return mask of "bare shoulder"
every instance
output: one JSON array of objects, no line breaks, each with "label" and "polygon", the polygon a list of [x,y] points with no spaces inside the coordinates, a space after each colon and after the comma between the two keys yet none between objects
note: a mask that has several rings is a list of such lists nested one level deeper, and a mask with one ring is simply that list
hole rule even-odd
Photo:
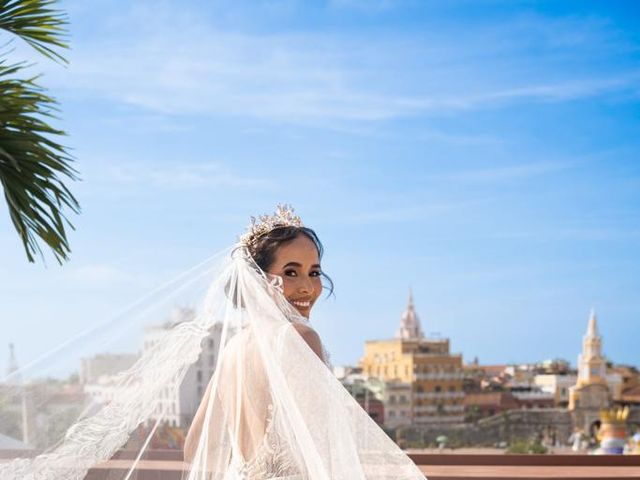
[{"label": "bare shoulder", "polygon": [[313,333],[313,334],[317,335],[317,332],[312,328],[310,324],[302,322],[303,321],[295,321],[291,323],[292,325],[301,335],[309,333]]},{"label": "bare shoulder", "polygon": [[293,322],[292,324],[294,328],[300,335],[319,358],[323,360],[323,351],[322,344],[320,338],[318,334],[310,325],[300,322]]}]

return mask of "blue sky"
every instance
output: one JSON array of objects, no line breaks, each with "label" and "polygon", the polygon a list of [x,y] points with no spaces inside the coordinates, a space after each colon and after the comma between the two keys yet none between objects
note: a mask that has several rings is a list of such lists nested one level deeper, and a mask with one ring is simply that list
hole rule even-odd
[{"label": "blue sky", "polygon": [[[62,104],[62,121],[83,180],[71,186],[83,206],[70,237],[73,259],[61,268],[49,256],[47,266],[27,264],[5,211],[0,214],[0,344],[15,342],[22,363],[114,313],[155,286],[232,243],[251,215],[269,212],[277,202],[291,202],[326,245],[324,267],[336,284],[335,297],[319,303],[312,319],[337,364],[357,362],[365,339],[385,338],[394,334],[411,286],[425,332],[451,338],[452,350],[485,363],[526,362],[561,356],[575,363],[591,306],[597,310],[606,355],[615,362],[640,364],[640,254],[640,162],[640,16],[635,2],[531,2],[465,1],[435,2],[337,0],[326,2],[271,1],[91,2],[76,0],[60,3],[70,16],[71,44],[68,69],[41,61],[34,69]],[[29,50],[18,45],[14,55],[37,59]]]}]

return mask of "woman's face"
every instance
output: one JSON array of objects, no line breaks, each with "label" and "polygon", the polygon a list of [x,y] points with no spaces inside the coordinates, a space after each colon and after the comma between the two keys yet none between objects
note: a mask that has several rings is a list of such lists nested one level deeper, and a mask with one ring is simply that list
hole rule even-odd
[{"label": "woman's face", "polygon": [[282,276],[284,294],[287,299],[298,311],[302,315],[308,318],[311,309],[320,294],[322,289],[321,276],[321,269],[318,251],[314,243],[306,235],[300,234],[295,238],[279,247],[276,251],[274,260],[267,273]]}]

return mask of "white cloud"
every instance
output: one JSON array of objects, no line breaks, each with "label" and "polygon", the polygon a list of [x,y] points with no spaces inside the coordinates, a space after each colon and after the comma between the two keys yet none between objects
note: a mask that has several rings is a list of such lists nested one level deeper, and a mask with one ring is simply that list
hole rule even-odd
[{"label": "white cloud", "polygon": [[184,163],[164,165],[140,164],[121,164],[109,167],[107,175],[108,180],[116,183],[142,185],[165,189],[187,189],[216,187],[239,188],[269,188],[273,186],[272,180],[234,173],[221,164],[213,162],[206,163]]},{"label": "white cloud", "polygon": [[423,220],[444,215],[450,215],[454,212],[467,211],[471,208],[476,207],[487,202],[481,198],[480,200],[443,202],[438,203],[425,201],[396,206],[394,207],[363,211],[345,215],[339,219],[333,220],[352,224],[403,223]]},{"label": "white cloud", "polygon": [[[193,12],[177,11],[165,3],[161,6],[138,4],[114,23],[110,41],[77,43],[71,54],[70,69],[51,68],[47,82],[78,96],[104,98],[135,106],[157,115],[244,115],[291,123],[336,125],[336,121],[375,121],[415,115],[437,115],[496,107],[521,102],[558,102],[599,95],[609,92],[633,89],[640,75],[637,71],[616,71],[597,76],[569,71],[513,77],[521,68],[518,51],[498,52],[499,63],[491,67],[496,46],[521,42],[524,48],[532,39],[551,35],[541,26],[545,19],[528,19],[518,25],[524,32],[502,27],[491,30],[489,39],[481,42],[472,35],[452,44],[451,39],[405,35],[400,38],[365,38],[325,33],[267,34],[230,32],[209,26]],[[565,33],[561,42],[580,43],[584,49],[593,32],[579,30],[575,22],[568,22],[576,35]],[[430,44],[437,41],[449,42],[439,46]],[[554,22],[559,31],[564,24]]]},{"label": "white cloud", "polygon": [[520,164],[486,168],[460,170],[434,176],[432,177],[439,180],[469,182],[470,183],[490,183],[526,179],[555,172],[568,168],[572,165],[567,162],[534,162],[532,163]]},{"label": "white cloud", "polygon": [[421,133],[417,138],[418,138],[430,143],[434,142],[458,146],[501,145],[505,143],[505,139],[496,136],[453,133],[438,131],[433,130]]},{"label": "white cloud", "polygon": [[72,280],[85,284],[101,285],[125,282],[128,283],[131,281],[131,277],[123,271],[115,267],[104,264],[86,264],[70,269],[68,274]]}]

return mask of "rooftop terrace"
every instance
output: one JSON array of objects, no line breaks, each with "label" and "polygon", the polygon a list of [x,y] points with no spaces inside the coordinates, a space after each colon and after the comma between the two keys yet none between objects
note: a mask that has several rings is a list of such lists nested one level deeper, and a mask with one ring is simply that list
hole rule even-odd
[{"label": "rooftop terrace", "polygon": [[[634,479],[640,480],[640,455],[619,456],[615,455],[573,455],[567,454],[519,455],[457,453],[408,453],[429,480],[458,480],[462,479],[503,480],[555,479],[568,480],[599,479],[603,480]],[[146,453],[137,466],[135,478],[139,480],[180,480],[186,465],[181,460],[182,452],[174,450],[154,450]],[[85,480],[106,480],[110,478],[122,478],[116,471],[121,471],[123,477],[132,464],[135,456],[133,452],[121,451],[110,460],[91,469]],[[0,461],[5,461],[16,452],[0,451]]]}]

